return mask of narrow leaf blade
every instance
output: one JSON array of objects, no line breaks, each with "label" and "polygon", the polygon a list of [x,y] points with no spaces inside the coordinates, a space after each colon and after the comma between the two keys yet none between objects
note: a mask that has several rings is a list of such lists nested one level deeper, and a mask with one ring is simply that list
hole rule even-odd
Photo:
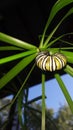
[{"label": "narrow leaf blade", "polygon": [[67,65],[64,70],[66,73],[73,77],[73,68],[71,66]]},{"label": "narrow leaf blade", "polygon": [[67,51],[65,51],[61,50],[60,52],[64,54],[67,58],[67,62],[69,63],[73,63],[73,52]]},{"label": "narrow leaf blade", "polygon": [[51,10],[50,14],[45,27],[43,33],[40,43],[40,47],[42,47],[42,45],[43,45],[46,32],[51,22],[55,16],[61,9],[70,4],[73,3],[73,0],[58,0],[53,6]]},{"label": "narrow leaf blade", "polygon": [[44,47],[46,47],[46,46],[49,42],[52,37],[59,27],[64,20],[73,13],[73,9],[72,7],[60,21],[57,25],[53,30],[45,41],[44,43]]},{"label": "narrow leaf blade", "polygon": [[10,56],[3,58],[0,59],[0,64],[3,64],[11,61],[16,60],[20,58],[22,58],[31,54],[36,53],[36,50],[34,50],[30,51],[32,50],[24,52],[23,52]]},{"label": "narrow leaf blade", "polygon": [[30,63],[31,63],[34,58],[35,58],[36,54],[32,54],[34,55],[31,55],[23,59],[15,66],[6,74],[0,79],[0,90],[2,88],[10,81],[18,74]]},{"label": "narrow leaf blade", "polygon": [[70,108],[73,114],[73,102],[70,95],[69,94],[68,90],[67,90],[65,85],[59,75],[60,74],[55,74],[55,77],[63,93],[65,97]]},{"label": "narrow leaf blade", "polygon": [[7,51],[16,50],[20,50],[20,51],[24,49],[12,46],[0,46],[0,51]]},{"label": "narrow leaf blade", "polygon": [[4,42],[6,42],[15,46],[16,46],[26,49],[33,49],[37,48],[37,47],[28,43],[15,38],[0,32],[0,40]]}]

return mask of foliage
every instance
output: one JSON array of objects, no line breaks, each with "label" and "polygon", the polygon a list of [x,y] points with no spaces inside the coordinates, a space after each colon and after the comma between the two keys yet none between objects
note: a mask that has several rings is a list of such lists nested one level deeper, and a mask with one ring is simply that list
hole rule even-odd
[{"label": "foliage", "polygon": [[[24,110],[22,112],[22,118],[23,116],[25,120],[24,123],[23,129],[26,128],[28,130],[34,129],[35,130],[40,130],[41,128],[41,122],[42,118],[41,120],[42,110],[42,104],[41,103],[37,104],[35,102],[28,105],[29,106],[26,105]],[[51,128],[55,129],[53,128],[56,127],[55,123],[52,121],[54,120],[53,117],[53,113],[54,113],[53,109],[47,109],[46,107],[46,112],[45,116],[46,114],[45,120],[46,118],[46,129],[48,130],[49,128],[53,129]],[[8,124],[8,121],[6,120],[10,120],[11,120],[8,115],[9,111],[7,107],[6,107],[2,109],[5,110],[6,112],[6,119],[5,116],[5,115],[3,111],[1,111],[2,115],[2,119],[4,119],[5,117],[5,120],[3,121],[2,122],[4,130],[5,128],[6,127],[4,121],[6,122],[7,121]],[[13,118],[12,122],[16,122],[12,124],[14,125],[15,128],[15,123],[17,126],[17,121],[15,120],[17,120],[16,116],[17,118],[17,113],[18,113],[16,109],[16,113],[15,116],[13,112],[13,114],[14,118]],[[3,100],[7,102],[7,99]],[[3,101],[0,102],[3,104]],[[25,111],[26,113],[24,116]],[[0,107],[2,108],[2,106]],[[19,125],[20,127],[20,124]]]},{"label": "foliage", "polygon": [[[69,64],[71,63],[72,65],[73,61],[73,52],[71,51],[73,48],[73,44],[70,43],[63,40],[63,37],[69,34],[64,34],[60,36],[56,37],[58,38],[54,37],[54,35],[55,33],[63,21],[69,16],[73,14],[73,8],[70,8],[68,11],[59,22],[51,32],[46,37],[46,34],[47,30],[54,19],[54,18],[60,10],[66,6],[67,6],[72,3],[73,3],[73,0],[58,0],[53,6],[50,13],[49,17],[46,24],[42,36],[41,34],[41,39],[39,43],[39,45],[37,48],[36,46],[29,43],[27,43],[18,39],[12,37],[7,35],[0,32],[0,41],[5,42],[9,44],[10,44],[10,46],[4,45],[6,46],[0,46],[0,50],[1,52],[8,51],[14,51],[18,50],[19,53],[15,52],[16,54],[8,56],[3,57],[3,55],[0,60],[0,65],[10,64],[9,63],[9,62],[16,61],[16,65],[8,70],[7,72],[0,75],[0,89],[2,89],[14,78],[32,62],[35,58],[39,51],[46,50],[47,50],[52,54],[56,53],[54,52],[59,52],[59,51],[65,55],[67,59],[67,63],[66,67],[61,70],[67,73],[72,76],[73,76],[73,69]],[[22,127],[24,127],[24,125],[22,122],[22,103],[20,103],[23,99],[23,93],[21,92],[25,89],[26,83],[32,72],[35,66],[34,64],[28,73],[23,83],[20,81],[21,86],[17,93],[12,101],[12,102],[10,105],[11,108],[12,106],[17,98],[18,98],[18,110],[19,120]],[[59,73],[59,71],[58,71],[54,73],[54,76],[58,82],[61,89],[69,105],[72,112],[73,114],[73,103],[68,91],[67,90],[65,85],[61,79]],[[45,76],[42,71],[42,122],[43,120],[42,126],[42,130],[44,129],[45,130],[45,105],[44,101],[45,97],[45,83],[44,85],[45,80]],[[63,47],[60,49],[59,47],[55,48],[51,47],[58,41],[63,41],[65,45],[71,45],[68,47]],[[28,103],[28,96],[24,96],[26,97],[26,103]],[[70,34],[72,35],[73,33],[69,33],[70,36]]]},{"label": "foliage", "polygon": [[[56,114],[52,108],[50,109],[46,108],[45,118],[46,122],[45,126],[46,128],[46,130],[50,130],[48,129],[55,130],[72,130],[73,128],[73,116],[71,112],[69,107],[67,105],[61,106],[57,112]],[[24,126],[23,128],[26,128],[28,130],[32,130],[30,129],[36,130],[40,130],[41,128],[41,121],[42,109],[42,105],[39,101],[39,104],[37,104],[34,102],[35,103],[31,103],[27,106],[26,104],[25,108],[26,109],[22,111],[22,117],[24,116],[24,112],[26,112],[25,116],[26,115]],[[9,108],[5,107],[1,112],[2,116],[0,114],[2,124],[0,126],[3,124],[4,127],[5,125],[5,123],[3,123],[7,121],[5,120],[11,120],[10,118],[8,119]],[[21,125],[16,123],[17,122],[17,118],[16,118],[18,114],[17,113],[18,113],[16,109],[16,114],[15,114],[13,119],[12,122],[15,122],[15,123],[13,123],[14,129],[18,124],[21,130],[22,130],[20,126]],[[0,103],[3,104],[3,106],[9,103],[10,101],[8,99],[4,99],[4,102],[3,99]],[[2,106],[1,104],[1,109],[2,107]]]},{"label": "foliage", "polygon": [[4,130],[2,129],[1,129],[1,128],[4,128],[3,127],[3,126],[5,123],[6,121],[7,123],[9,110],[10,99],[2,99],[1,101],[0,99],[0,130]]},{"label": "foliage", "polygon": [[59,130],[64,130],[62,129],[66,130],[69,129],[67,130],[72,130],[73,128],[73,116],[68,106],[65,105],[63,106],[59,109],[56,119],[56,120],[58,124]]}]

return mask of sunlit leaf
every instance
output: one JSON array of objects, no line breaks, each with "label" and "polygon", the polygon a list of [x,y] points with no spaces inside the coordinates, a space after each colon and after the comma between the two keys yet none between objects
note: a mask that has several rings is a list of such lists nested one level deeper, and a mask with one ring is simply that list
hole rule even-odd
[{"label": "sunlit leaf", "polygon": [[28,43],[15,38],[8,35],[0,32],[0,41],[6,42],[15,46],[16,46],[26,49],[33,49],[37,48],[37,47],[33,45]]},{"label": "sunlit leaf", "polygon": [[16,60],[20,58],[22,58],[31,54],[36,53],[36,49],[34,50],[30,51],[32,50],[24,52],[23,52],[10,56],[3,58],[0,59],[0,64],[3,64],[11,61]]},{"label": "sunlit leaf", "polygon": [[67,65],[64,70],[66,73],[73,77],[73,68],[71,66]]},{"label": "sunlit leaf", "polygon": [[24,49],[13,46],[0,46],[0,51],[5,51],[18,50],[22,50]]},{"label": "sunlit leaf", "polygon": [[65,51],[61,50],[60,52],[64,54],[66,56],[67,60],[67,62],[72,63],[73,63],[73,52],[67,51]]}]

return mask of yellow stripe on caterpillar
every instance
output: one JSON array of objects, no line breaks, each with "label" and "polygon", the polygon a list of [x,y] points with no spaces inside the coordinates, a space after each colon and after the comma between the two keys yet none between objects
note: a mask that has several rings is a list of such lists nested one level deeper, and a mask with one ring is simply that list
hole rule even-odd
[{"label": "yellow stripe on caterpillar", "polygon": [[52,71],[50,72],[54,71],[59,70],[66,66],[67,62],[67,60],[65,56],[61,53],[56,53],[52,55],[48,54],[50,53],[46,51],[41,51],[43,52],[39,52],[36,58],[36,64],[41,70],[48,71]]}]

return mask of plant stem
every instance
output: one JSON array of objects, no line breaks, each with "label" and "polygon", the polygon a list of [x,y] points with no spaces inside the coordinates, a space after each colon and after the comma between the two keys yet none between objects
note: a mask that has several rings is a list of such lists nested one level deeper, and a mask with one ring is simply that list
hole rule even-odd
[{"label": "plant stem", "polygon": [[42,125],[41,130],[45,130],[45,76],[46,75],[42,74]]},{"label": "plant stem", "polygon": [[67,91],[66,87],[63,82],[59,75],[60,74],[55,74],[55,77],[63,93],[66,99],[72,113],[73,113],[73,102],[70,95],[69,94],[68,89]]},{"label": "plant stem", "polygon": [[17,98],[24,87],[24,86],[26,83],[33,70],[35,66],[35,63],[30,70],[27,76],[19,90],[15,97],[12,101],[11,105],[9,106],[11,107]]}]

